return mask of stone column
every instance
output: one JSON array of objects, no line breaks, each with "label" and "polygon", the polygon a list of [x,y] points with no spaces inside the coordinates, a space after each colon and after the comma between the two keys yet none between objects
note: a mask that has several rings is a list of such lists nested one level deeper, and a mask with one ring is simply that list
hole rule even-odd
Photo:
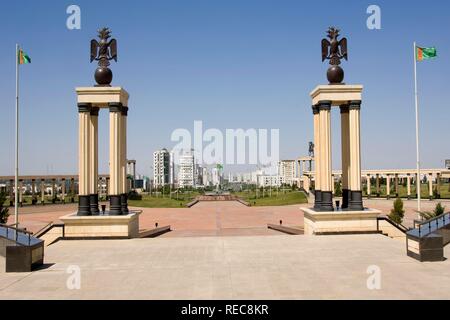
[{"label": "stone column", "polygon": [[100,214],[99,208],[98,189],[98,125],[99,107],[92,107],[90,115],[90,123],[89,127],[90,133],[90,174],[89,179],[90,183],[90,207],[91,215],[96,216]]},{"label": "stone column", "polygon": [[342,209],[348,209],[349,205],[350,193],[350,138],[349,109],[349,105],[343,105],[340,107],[341,115],[341,135],[342,157],[342,194],[343,198]]},{"label": "stone column", "polygon": [[123,108],[121,103],[109,103],[110,119],[110,215],[122,215],[121,196],[123,188],[122,183],[122,168],[121,137],[122,133],[121,130],[122,108]]},{"label": "stone column", "polygon": [[429,175],[429,199],[432,200],[433,198],[433,176],[431,172]]},{"label": "stone column", "polygon": [[66,187],[66,180],[64,177],[62,180],[61,189],[62,187],[61,196],[61,200],[63,204],[65,203]]},{"label": "stone column", "polygon": [[21,208],[23,205],[23,180],[19,180],[19,204]]},{"label": "stone column", "polygon": [[36,190],[35,179],[32,179],[31,182],[32,187],[31,185],[32,192],[31,190],[32,196],[32,203],[33,205],[36,204],[36,197],[35,192]]},{"label": "stone column", "polygon": [[314,152],[315,156],[315,203],[314,208],[319,211],[321,207],[321,191],[320,176],[321,172],[320,165],[320,123],[319,106],[313,106],[314,124],[314,140],[315,148]]},{"label": "stone column", "polygon": [[361,101],[351,101],[349,107],[349,125],[350,147],[350,190],[349,208],[350,210],[359,211],[364,209],[362,199],[361,176],[361,160],[360,127],[360,117]]},{"label": "stone column", "polygon": [[440,192],[441,186],[441,173],[437,173],[436,180],[436,194],[438,199],[442,198],[441,197],[441,190]]},{"label": "stone column", "polygon": [[91,158],[90,154],[91,150],[90,143],[91,145],[90,132],[91,115],[92,105],[89,103],[85,104],[78,104],[79,116],[79,203],[78,216],[91,216],[90,199],[90,179],[91,173],[90,166]]},{"label": "stone column", "polygon": [[41,193],[41,204],[44,205],[45,203],[45,179],[41,179],[41,185],[40,189]]},{"label": "stone column", "polygon": [[15,197],[14,186],[14,180],[10,180],[9,189],[9,193],[10,207],[13,207],[15,202],[15,198],[13,197]]},{"label": "stone column", "polygon": [[407,174],[407,197],[409,201],[411,198],[411,178],[410,174]]},{"label": "stone column", "polygon": [[320,173],[321,195],[321,211],[333,211],[332,177],[332,166],[331,143],[331,101],[321,101],[319,104],[320,130]]},{"label": "stone column", "polygon": [[386,184],[386,196],[389,201],[390,197],[390,190],[391,192],[390,188],[391,189],[390,181],[391,183],[390,179],[390,175],[388,174],[387,173]]},{"label": "stone column", "polygon": [[378,198],[379,198],[381,193],[380,186],[380,175],[378,174],[376,174],[376,193]]},{"label": "stone column", "polygon": [[371,197],[371,175],[369,175],[371,174],[367,175],[367,196],[369,200]]},{"label": "stone column", "polygon": [[71,199],[71,203],[74,203],[75,201],[75,180],[76,179],[72,178],[70,180],[70,185]]},{"label": "stone column", "polygon": [[396,197],[400,196],[399,195],[399,178],[398,174],[395,174],[395,189]]},{"label": "stone column", "polygon": [[52,203],[56,203],[57,196],[56,183],[56,179],[52,179]]},{"label": "stone column", "polygon": [[128,107],[124,106],[122,109],[121,118],[121,148],[120,152],[121,156],[121,188],[122,186],[121,195],[121,204],[122,214],[126,216],[129,212],[128,207],[128,194],[129,190],[128,186],[127,167],[127,127]]}]

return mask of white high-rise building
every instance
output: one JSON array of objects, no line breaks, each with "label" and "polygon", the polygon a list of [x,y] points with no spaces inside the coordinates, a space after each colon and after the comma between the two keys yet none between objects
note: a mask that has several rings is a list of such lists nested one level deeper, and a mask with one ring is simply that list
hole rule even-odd
[{"label": "white high-rise building", "polygon": [[281,160],[278,164],[278,175],[283,178],[282,179],[284,184],[293,185],[297,182],[297,165],[295,160]]},{"label": "white high-rise building", "polygon": [[186,153],[186,154],[180,157],[178,181],[179,188],[195,187],[196,173],[196,169],[194,155],[191,153]]},{"label": "white high-rise building", "polygon": [[222,171],[218,168],[213,168],[212,171],[212,185],[215,187],[219,186],[222,184],[223,180]]},{"label": "white high-rise building", "polygon": [[163,149],[155,152],[154,153],[153,165],[154,183],[154,188],[159,188],[163,187],[167,185],[174,185],[175,181],[174,180],[174,170],[175,170],[173,153],[170,153],[167,149]]}]

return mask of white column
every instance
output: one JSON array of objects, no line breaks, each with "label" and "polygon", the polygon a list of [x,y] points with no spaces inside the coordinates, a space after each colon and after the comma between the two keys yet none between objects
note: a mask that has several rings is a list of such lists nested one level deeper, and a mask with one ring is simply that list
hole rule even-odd
[{"label": "white column", "polygon": [[360,115],[361,101],[351,101],[349,107],[349,125],[350,147],[349,145],[350,153],[350,182],[349,180],[350,188],[350,199],[349,208],[352,210],[363,210],[362,194],[361,171],[361,154],[360,131]]},{"label": "white column", "polygon": [[314,119],[314,139],[315,149],[314,153],[315,161],[315,189],[319,191],[321,190],[320,176],[321,170],[320,151],[321,153],[320,146],[320,117],[318,108],[315,106],[313,107]]},{"label": "white column", "polygon": [[409,200],[411,197],[411,178],[410,174],[407,174],[407,196]]},{"label": "white column", "polygon": [[349,105],[343,105],[340,107],[341,115],[341,134],[342,172],[342,187],[343,199],[342,208],[347,209],[349,205],[350,187],[350,140],[349,109]]},{"label": "white column", "polygon": [[370,199],[371,193],[371,175],[367,175],[367,194]]},{"label": "white column", "polygon": [[433,176],[431,172],[429,175],[429,197],[431,201],[433,198]]},{"label": "white column", "polygon": [[92,107],[91,104],[78,104],[79,116],[79,208],[78,215],[83,216],[87,216],[91,214],[90,209],[90,180],[91,170],[90,165],[91,159],[90,155],[91,151],[90,145],[91,143],[90,134],[91,112]]},{"label": "white column", "polygon": [[122,105],[118,103],[111,103],[110,105],[110,215],[121,215],[122,213],[121,205],[122,183],[122,163],[121,142],[122,126],[121,122],[122,116]]},{"label": "white column", "polygon": [[321,211],[333,211],[332,180],[332,165],[331,142],[331,101],[321,101],[319,104],[320,128],[320,168],[321,172],[320,176],[321,192],[322,196],[321,203]]},{"label": "white column", "polygon": [[386,179],[386,183],[387,197],[389,200],[390,196],[390,187],[391,189],[390,182],[391,182],[390,179],[390,175],[388,174]]},{"label": "white column", "polygon": [[90,134],[90,179],[89,183],[90,191],[90,207],[92,215],[99,215],[98,192],[98,124],[99,108],[94,106],[91,110],[90,128],[89,126]]}]

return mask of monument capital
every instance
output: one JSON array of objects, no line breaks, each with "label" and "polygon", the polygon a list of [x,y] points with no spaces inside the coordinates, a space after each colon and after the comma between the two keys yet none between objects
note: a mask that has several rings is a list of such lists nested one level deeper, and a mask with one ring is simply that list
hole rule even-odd
[{"label": "monument capital", "polygon": [[322,101],[331,101],[331,106],[339,106],[343,105],[348,104],[352,101],[361,101],[362,99],[363,85],[318,85],[310,94],[311,98],[314,105],[318,104]]}]

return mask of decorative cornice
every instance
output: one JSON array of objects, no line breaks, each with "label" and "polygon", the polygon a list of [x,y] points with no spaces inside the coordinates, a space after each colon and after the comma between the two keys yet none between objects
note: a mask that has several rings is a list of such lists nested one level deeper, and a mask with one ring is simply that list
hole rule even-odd
[{"label": "decorative cornice", "polygon": [[361,108],[361,100],[352,100],[354,101],[350,101],[349,106],[349,110],[360,110]]},{"label": "decorative cornice", "polygon": [[113,102],[115,103],[110,103],[108,104],[109,108],[109,111],[112,113],[122,113],[123,107],[122,103],[121,103]]},{"label": "decorative cornice", "polygon": [[322,100],[324,101],[319,101],[319,104],[318,102],[317,106],[319,110],[320,111],[331,111],[332,101],[326,100]]},{"label": "decorative cornice", "polygon": [[92,104],[90,103],[78,103],[78,112],[81,113],[90,113],[92,109]]}]

